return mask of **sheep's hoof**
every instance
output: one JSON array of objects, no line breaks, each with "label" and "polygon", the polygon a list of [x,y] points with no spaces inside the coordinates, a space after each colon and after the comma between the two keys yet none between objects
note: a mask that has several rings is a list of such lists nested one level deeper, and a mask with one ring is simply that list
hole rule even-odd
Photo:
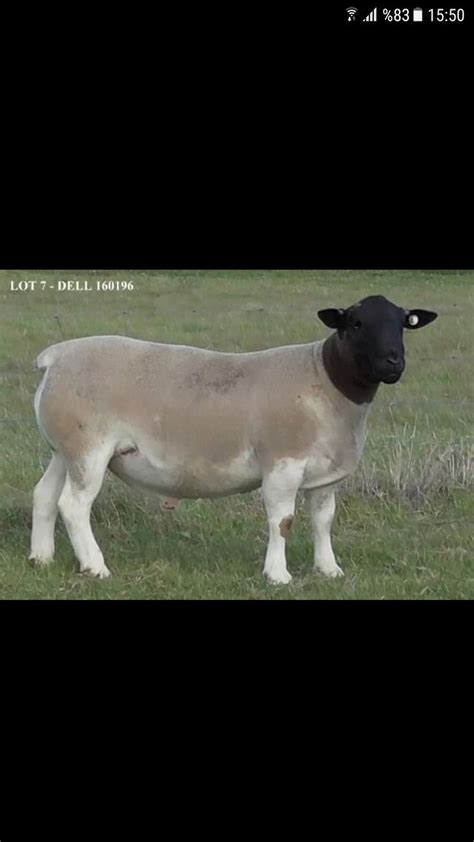
[{"label": "sheep's hoof", "polygon": [[267,572],[265,575],[267,576],[269,582],[273,584],[289,584],[292,580],[291,574],[287,571],[283,571],[275,574]]},{"label": "sheep's hoof", "polygon": [[329,578],[336,578],[341,577],[345,575],[343,570],[336,564],[335,566],[328,569],[324,569],[319,567],[315,567],[315,571]]},{"label": "sheep's hoof", "polygon": [[105,566],[102,568],[97,569],[87,568],[83,568],[80,572],[85,575],[92,578],[103,579],[110,577],[112,575],[110,570]]},{"label": "sheep's hoof", "polygon": [[52,563],[54,559],[51,557],[44,557],[33,555],[29,555],[29,561],[31,561],[35,567],[46,567]]}]

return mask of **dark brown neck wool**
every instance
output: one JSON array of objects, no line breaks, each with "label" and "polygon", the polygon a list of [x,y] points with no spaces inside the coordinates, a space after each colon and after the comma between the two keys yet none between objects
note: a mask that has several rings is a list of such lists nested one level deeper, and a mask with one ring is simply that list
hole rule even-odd
[{"label": "dark brown neck wool", "polygon": [[334,386],[348,399],[357,404],[370,403],[375,395],[379,384],[368,384],[360,381],[357,367],[353,361],[342,358],[337,334],[333,333],[324,343],[322,349],[322,358],[325,370]]}]

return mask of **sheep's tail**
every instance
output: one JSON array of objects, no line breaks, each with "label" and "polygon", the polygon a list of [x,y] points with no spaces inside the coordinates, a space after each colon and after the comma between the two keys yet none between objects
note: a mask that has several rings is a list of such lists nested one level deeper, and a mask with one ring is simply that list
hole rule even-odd
[{"label": "sheep's tail", "polygon": [[43,370],[47,369],[55,360],[59,355],[61,347],[64,343],[57,343],[57,344],[50,346],[41,352],[38,356],[36,360],[36,365],[38,369]]}]

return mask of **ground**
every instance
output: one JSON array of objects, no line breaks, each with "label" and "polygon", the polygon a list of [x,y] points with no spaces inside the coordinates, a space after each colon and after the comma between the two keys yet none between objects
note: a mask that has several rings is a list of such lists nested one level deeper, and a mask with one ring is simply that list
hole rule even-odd
[{"label": "ground", "polygon": [[[31,599],[149,599],[470,599],[474,597],[473,475],[474,397],[474,272],[227,271],[197,272],[22,272],[0,271],[0,566],[0,597]],[[109,476],[93,510],[93,528],[114,578],[96,583],[80,575],[61,520],[57,525],[57,561],[48,569],[33,569],[28,561],[31,520],[31,492],[50,456],[34,424],[32,400],[40,375],[34,368],[35,356],[50,343],[77,336],[110,333],[232,351],[245,351],[324,338],[329,332],[315,316],[319,308],[348,305],[369,294],[382,294],[401,306],[437,310],[440,319],[424,329],[406,335],[407,369],[398,385],[381,387],[369,419],[369,433],[363,461],[340,495],[332,533],[335,553],[346,577],[328,581],[313,573],[309,522],[300,504],[288,542],[288,565],[294,581],[290,586],[271,586],[262,577],[267,531],[259,492],[215,501],[185,501],[177,512],[167,512]],[[57,291],[57,280],[88,281],[91,291]],[[133,290],[96,289],[97,282],[129,281]],[[11,291],[11,284],[37,280],[35,290]]]}]

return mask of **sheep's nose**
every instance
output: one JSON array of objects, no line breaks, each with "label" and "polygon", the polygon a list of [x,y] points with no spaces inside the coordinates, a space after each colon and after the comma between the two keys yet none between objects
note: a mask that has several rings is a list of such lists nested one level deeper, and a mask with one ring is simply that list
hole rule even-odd
[{"label": "sheep's nose", "polygon": [[385,361],[392,365],[398,365],[400,362],[400,355],[395,351],[391,351],[387,356]]}]

